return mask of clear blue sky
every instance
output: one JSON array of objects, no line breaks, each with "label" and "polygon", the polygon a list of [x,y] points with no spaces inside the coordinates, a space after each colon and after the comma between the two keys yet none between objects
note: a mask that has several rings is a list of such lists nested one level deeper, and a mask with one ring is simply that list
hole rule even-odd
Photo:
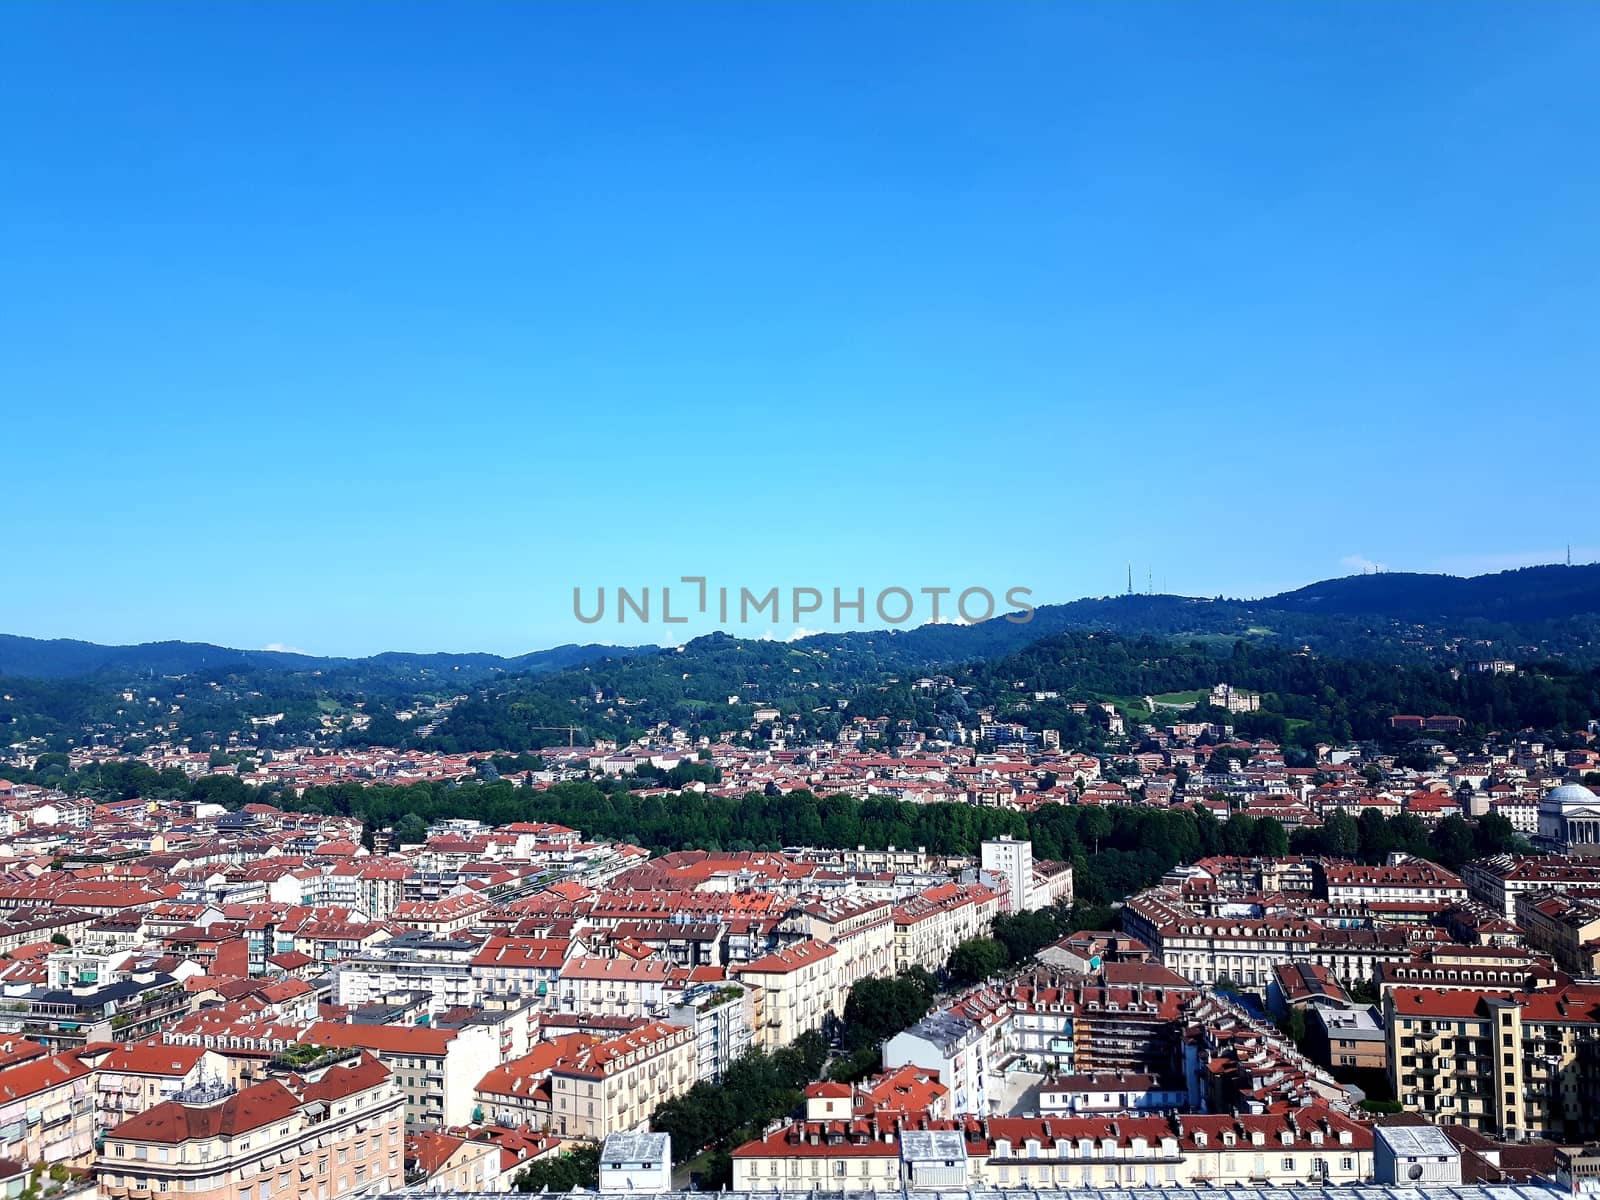
[{"label": "clear blue sky", "polygon": [[181,638],[352,654],[389,648],[518,651],[567,640],[660,641],[668,632],[577,624],[571,588],[660,585],[688,573],[735,585],[1031,587],[1037,602],[1121,591],[1128,566],[1170,592],[1259,595],[1374,563],[1466,573],[1600,548],[1592,476],[1600,412],[1600,9],[1590,2],[1002,3],[138,3],[0,5],[0,412],[7,494],[0,631],[112,641]]}]

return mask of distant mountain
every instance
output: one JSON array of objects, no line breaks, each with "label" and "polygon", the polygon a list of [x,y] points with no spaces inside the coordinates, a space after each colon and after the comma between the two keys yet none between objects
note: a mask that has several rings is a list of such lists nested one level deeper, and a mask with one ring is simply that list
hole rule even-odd
[{"label": "distant mountain", "polygon": [[593,660],[653,651],[654,647],[641,648],[569,644],[512,657],[483,653],[425,653],[387,652],[364,658],[323,657],[290,652],[236,649],[204,643],[171,641],[111,647],[72,639],[39,639],[0,634],[0,676],[46,679],[84,679],[100,676],[182,676],[204,671],[240,670],[323,671],[360,667],[410,675],[450,673],[472,681],[493,674],[540,673],[561,670]]},{"label": "distant mountain", "polygon": [[1406,573],[1378,573],[1327,580],[1292,591],[1253,600],[1136,594],[1087,599],[1038,607],[1028,623],[1016,624],[999,617],[977,625],[927,625],[911,630],[816,635],[799,644],[826,650],[831,645],[872,650],[880,659],[912,665],[993,658],[1013,653],[1036,640],[1062,633],[1100,631],[1130,636],[1149,634],[1168,638],[1237,639],[1305,644],[1323,652],[1386,660],[1424,657],[1444,645],[1464,638],[1518,657],[1529,650],[1586,661],[1600,660],[1600,563],[1577,566],[1542,566],[1471,577]]},{"label": "distant mountain", "polygon": [[248,651],[201,643],[171,641],[122,646],[109,646],[69,639],[38,639],[0,634],[0,675],[40,678],[81,678],[108,672],[127,674],[182,675],[223,666],[274,667],[285,669],[314,669],[326,661],[313,656],[272,651]]},{"label": "distant mountain", "polygon": [[[1210,599],[1169,595],[1120,595],[1038,607],[1029,623],[1012,623],[1001,617],[976,625],[927,625],[916,629],[817,634],[794,644],[807,649],[863,654],[886,665],[914,666],[1002,657],[1055,633],[1098,631],[1177,638],[1245,639],[1310,645],[1320,651],[1362,658],[1395,659],[1420,657],[1453,640],[1466,639],[1513,653],[1532,650],[1586,661],[1600,659],[1600,563],[1576,566],[1541,566],[1472,577],[1407,573],[1378,573],[1327,580],[1258,600]],[[294,671],[360,670],[423,678],[447,674],[469,684],[497,675],[553,673],[603,659],[655,654],[659,648],[569,644],[511,657],[482,653],[385,653],[363,658],[336,658],[174,641],[122,646],[0,635],[0,676],[71,679],[136,674],[174,676],[228,668]]]},{"label": "distant mountain", "polygon": [[1600,563],[1574,566],[1546,565],[1472,577],[1391,572],[1360,575],[1319,582],[1263,600],[1261,605],[1293,611],[1387,616],[1399,619],[1438,620],[1467,618],[1514,623],[1564,619],[1600,613]]}]

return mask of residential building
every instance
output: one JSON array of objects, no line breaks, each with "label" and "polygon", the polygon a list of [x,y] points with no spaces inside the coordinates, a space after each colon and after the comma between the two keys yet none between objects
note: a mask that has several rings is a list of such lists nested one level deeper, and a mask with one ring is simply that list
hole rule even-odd
[{"label": "residential building", "polygon": [[1548,954],[1561,969],[1581,977],[1593,978],[1600,975],[1600,889],[1592,889],[1582,894],[1569,894],[1553,891],[1521,892],[1516,895],[1516,921],[1524,932],[1530,948]]},{"label": "residential building", "polygon": [[1023,1189],[1028,1191],[1149,1188],[1271,1187],[1361,1183],[1374,1177],[1371,1127],[1325,1108],[1312,1106],[1275,1114],[1002,1118],[945,1121],[885,1119],[869,1114],[846,1121],[801,1121],[739,1147],[733,1154],[735,1191],[754,1192],[855,1191],[912,1192],[918,1189]]},{"label": "residential building", "polygon": [[1505,1138],[1532,1136],[1568,1141],[1591,1133],[1593,1114],[1600,1111],[1600,987],[1576,984],[1533,992],[1391,988],[1385,995],[1384,1010],[1391,1078],[1402,1105],[1434,1122],[1451,1121]]},{"label": "residential building", "polygon": [[1032,842],[1003,837],[995,840],[984,840],[981,844],[980,864],[983,871],[993,873],[1005,880],[1008,889],[1002,900],[1004,912],[1015,913],[1029,909],[1034,880]]},{"label": "residential building", "polygon": [[790,1044],[806,1031],[820,1028],[828,1015],[842,1013],[845,990],[840,985],[838,970],[839,953],[831,946],[814,939],[806,940],[733,968],[731,973],[742,983],[757,990],[755,1002],[757,1044],[774,1050]]},{"label": "residential building", "polygon": [[1112,1073],[1057,1075],[1048,1077],[1038,1085],[1038,1111],[1043,1116],[1085,1116],[1106,1113],[1156,1112],[1182,1109],[1187,1106],[1188,1089],[1179,1082],[1164,1086],[1157,1077],[1146,1073]]},{"label": "residential building", "polygon": [[171,1045],[153,1041],[138,1044],[118,1045],[100,1043],[75,1053],[78,1059],[92,1068],[98,1127],[108,1129],[204,1082],[225,1080],[228,1076],[228,1062],[222,1055],[202,1047]]},{"label": "residential building", "polygon": [[1380,1013],[1372,1006],[1349,1004],[1341,1006],[1312,1006],[1306,1009],[1305,1049],[1311,1059],[1332,1071],[1357,1070],[1385,1070],[1388,1065],[1387,1038]]},{"label": "residential building", "polygon": [[684,992],[681,1000],[670,1009],[667,1018],[671,1023],[689,1028],[694,1032],[697,1081],[719,1083],[728,1067],[752,1048],[755,1040],[755,997],[751,989],[734,984],[705,983],[695,986]]},{"label": "residential building", "polygon": [[1512,921],[1516,917],[1515,898],[1518,892],[1546,890],[1600,889],[1600,862],[1560,855],[1523,855],[1501,854],[1467,863],[1460,872],[1470,896]]},{"label": "residential building", "polygon": [[91,1069],[71,1054],[63,1053],[11,1063],[0,1070],[0,1159],[51,1165],[88,1166],[93,1151],[96,1128],[96,1101]]},{"label": "residential building", "polygon": [[425,931],[409,931],[339,962],[334,968],[334,999],[343,1006],[358,1006],[408,994],[427,993],[430,1014],[435,1015],[453,1007],[470,1006],[477,1002],[472,967],[480,946],[479,940],[442,937]]},{"label": "residential building", "polygon": [[305,1076],[268,1080],[239,1091],[225,1084],[209,1084],[185,1091],[108,1132],[94,1167],[103,1200],[139,1200],[168,1191],[207,1200],[264,1200],[292,1196],[329,1200],[388,1194],[404,1185],[403,1098],[386,1067],[363,1053]]},{"label": "residential building", "polygon": [[552,1131],[560,1136],[598,1140],[612,1133],[642,1129],[658,1106],[687,1092],[695,1084],[696,1052],[693,1030],[654,1021],[628,1033],[583,1048],[561,1060],[551,1071]]},{"label": "residential building", "polygon": [[489,1026],[474,1025],[458,1029],[317,1022],[306,1029],[301,1040],[308,1045],[368,1051],[390,1071],[403,1100],[406,1126],[411,1131],[469,1123],[475,1106],[474,1091],[479,1079],[499,1061],[499,1040]]}]

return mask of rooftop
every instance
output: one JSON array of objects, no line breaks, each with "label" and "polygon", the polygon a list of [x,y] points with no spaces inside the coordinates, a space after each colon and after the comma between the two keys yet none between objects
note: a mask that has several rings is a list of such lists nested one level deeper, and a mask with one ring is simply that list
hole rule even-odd
[{"label": "rooftop", "polygon": [[[1568,1194],[1551,1186],[1523,1185],[1402,1186],[1398,1185],[1298,1186],[1268,1188],[1233,1187],[1198,1189],[1140,1187],[1137,1192],[1142,1200],[1386,1200],[1555,1200]],[[976,1189],[813,1192],[809,1191],[717,1192],[723,1200],[818,1200],[819,1195],[834,1200],[1112,1200],[1129,1195],[1126,1188],[1024,1189]],[[481,1200],[485,1197],[517,1198],[522,1193],[438,1193],[412,1187],[393,1194],[443,1200]],[[633,1200],[703,1200],[704,1192],[632,1192]],[[576,1197],[599,1195],[579,1188],[569,1194]]]}]

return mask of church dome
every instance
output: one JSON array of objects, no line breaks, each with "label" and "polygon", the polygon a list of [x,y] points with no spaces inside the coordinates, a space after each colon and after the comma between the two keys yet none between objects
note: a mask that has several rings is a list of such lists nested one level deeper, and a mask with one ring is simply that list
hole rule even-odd
[{"label": "church dome", "polygon": [[1573,805],[1600,805],[1600,796],[1587,787],[1580,784],[1566,784],[1551,791],[1545,798],[1545,802],[1562,807]]}]

